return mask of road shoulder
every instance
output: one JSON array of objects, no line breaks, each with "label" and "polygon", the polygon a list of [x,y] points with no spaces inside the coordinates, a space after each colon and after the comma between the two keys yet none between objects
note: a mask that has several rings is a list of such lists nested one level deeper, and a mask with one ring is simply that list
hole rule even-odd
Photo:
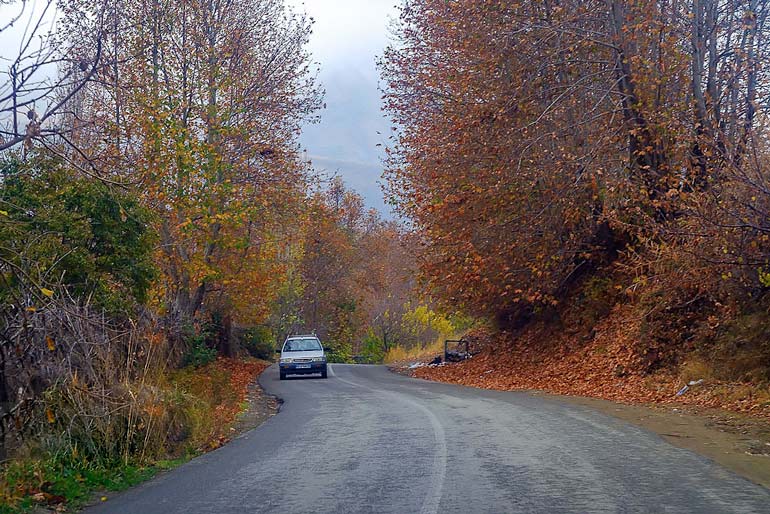
[{"label": "road shoulder", "polygon": [[260,426],[278,412],[280,403],[278,398],[265,392],[260,385],[258,376],[249,386],[246,399],[248,405],[245,409],[238,417],[232,429],[233,437],[237,437]]},{"label": "road shoulder", "polygon": [[540,392],[534,394],[558,399],[590,408],[633,424],[655,433],[672,445],[699,453],[739,475],[770,489],[770,424],[765,420],[721,410],[690,406],[652,405],[635,405],[623,404],[601,399],[582,397],[553,395]]}]

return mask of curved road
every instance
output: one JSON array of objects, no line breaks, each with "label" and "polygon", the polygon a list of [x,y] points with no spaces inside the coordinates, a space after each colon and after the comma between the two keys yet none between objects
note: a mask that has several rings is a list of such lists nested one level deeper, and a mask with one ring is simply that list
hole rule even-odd
[{"label": "curved road", "polygon": [[472,513],[770,513],[770,491],[745,480],[691,452],[671,446],[656,435],[583,407],[521,393],[488,391],[422,381],[389,373],[385,367],[332,365],[327,380],[308,378],[279,381],[276,366],[269,368],[260,379],[265,390],[286,400],[280,413],[261,426],[221,448],[93,508],[88,513],[138,514],[253,513],[397,513],[401,514]]}]

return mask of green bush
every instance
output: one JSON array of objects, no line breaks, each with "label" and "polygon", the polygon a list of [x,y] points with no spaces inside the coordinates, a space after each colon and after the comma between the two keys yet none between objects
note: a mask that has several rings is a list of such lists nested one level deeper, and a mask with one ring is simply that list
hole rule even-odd
[{"label": "green bush", "polygon": [[352,344],[350,341],[353,339],[348,328],[340,332],[342,333],[336,335],[336,337],[332,336],[322,342],[328,362],[339,363],[353,363],[352,352]]},{"label": "green bush", "polygon": [[379,364],[383,362],[385,354],[385,349],[382,340],[376,336],[372,330],[369,330],[362,341],[360,358],[363,363],[374,364]]},{"label": "green bush", "polygon": [[[156,274],[152,254],[155,237],[149,227],[151,215],[134,196],[94,179],[73,173],[54,158],[37,156],[25,161],[12,157],[0,161],[0,239],[3,243],[0,253],[2,260],[24,273],[10,273],[0,287],[0,300],[13,297],[13,289],[20,287],[19,280],[32,280],[41,285],[64,286],[76,298],[91,298],[95,304],[113,314],[121,315],[131,310],[135,303],[144,303],[150,285]],[[62,281],[53,285],[50,280]]]},{"label": "green bush", "polygon": [[240,340],[241,347],[245,349],[250,355],[256,358],[266,360],[272,360],[275,355],[275,337],[269,327],[261,326],[245,329],[242,334]]},{"label": "green bush", "polygon": [[193,328],[188,328],[183,336],[187,349],[183,361],[184,366],[200,367],[215,361],[218,354],[217,349],[211,347],[208,343],[211,334],[205,329],[198,332]]},{"label": "green bush", "polygon": [[217,350],[209,347],[203,337],[196,337],[190,345],[186,355],[184,364],[187,366],[200,367],[213,362],[217,356]]}]

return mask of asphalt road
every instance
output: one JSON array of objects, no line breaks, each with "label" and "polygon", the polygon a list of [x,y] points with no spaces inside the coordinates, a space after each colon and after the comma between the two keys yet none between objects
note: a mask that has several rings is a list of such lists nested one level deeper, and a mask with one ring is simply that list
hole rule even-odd
[{"label": "asphalt road", "polygon": [[497,513],[770,513],[770,491],[749,482],[691,452],[671,446],[656,435],[583,407],[523,393],[487,391],[411,379],[389,373],[384,367],[332,365],[328,379],[301,378],[280,382],[276,367],[269,368],[260,379],[265,390],[285,400],[280,413],[261,426],[217,450],[86,511],[90,514],[299,513]]}]

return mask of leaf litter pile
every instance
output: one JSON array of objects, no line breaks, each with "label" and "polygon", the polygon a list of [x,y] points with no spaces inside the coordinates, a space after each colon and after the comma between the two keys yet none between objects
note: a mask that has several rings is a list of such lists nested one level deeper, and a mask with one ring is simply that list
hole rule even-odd
[{"label": "leaf litter pile", "polygon": [[251,387],[259,375],[271,364],[263,360],[251,359],[241,359],[219,358],[210,365],[220,371],[224,371],[229,377],[229,386],[232,396],[221,400],[214,408],[214,418],[221,421],[217,425],[221,431],[213,436],[208,445],[208,449],[214,449],[229,441],[233,434],[230,428],[244,412],[244,403],[248,402],[251,404],[254,400],[254,395],[260,395],[259,387],[252,391]]},{"label": "leaf litter pile", "polygon": [[414,366],[410,371],[415,377],[488,389],[503,390],[538,390],[556,394],[592,397],[624,403],[678,404],[722,409],[770,419],[770,403],[766,395],[757,393],[757,388],[752,384],[719,381],[713,379],[690,382],[684,380],[671,370],[663,370],[650,374],[644,372],[643,358],[633,340],[640,326],[632,308],[622,307],[596,325],[591,339],[564,332],[546,324],[534,324],[515,335],[506,333],[494,334],[479,330],[473,335],[483,342],[482,350],[475,356],[459,363],[436,366]]}]

